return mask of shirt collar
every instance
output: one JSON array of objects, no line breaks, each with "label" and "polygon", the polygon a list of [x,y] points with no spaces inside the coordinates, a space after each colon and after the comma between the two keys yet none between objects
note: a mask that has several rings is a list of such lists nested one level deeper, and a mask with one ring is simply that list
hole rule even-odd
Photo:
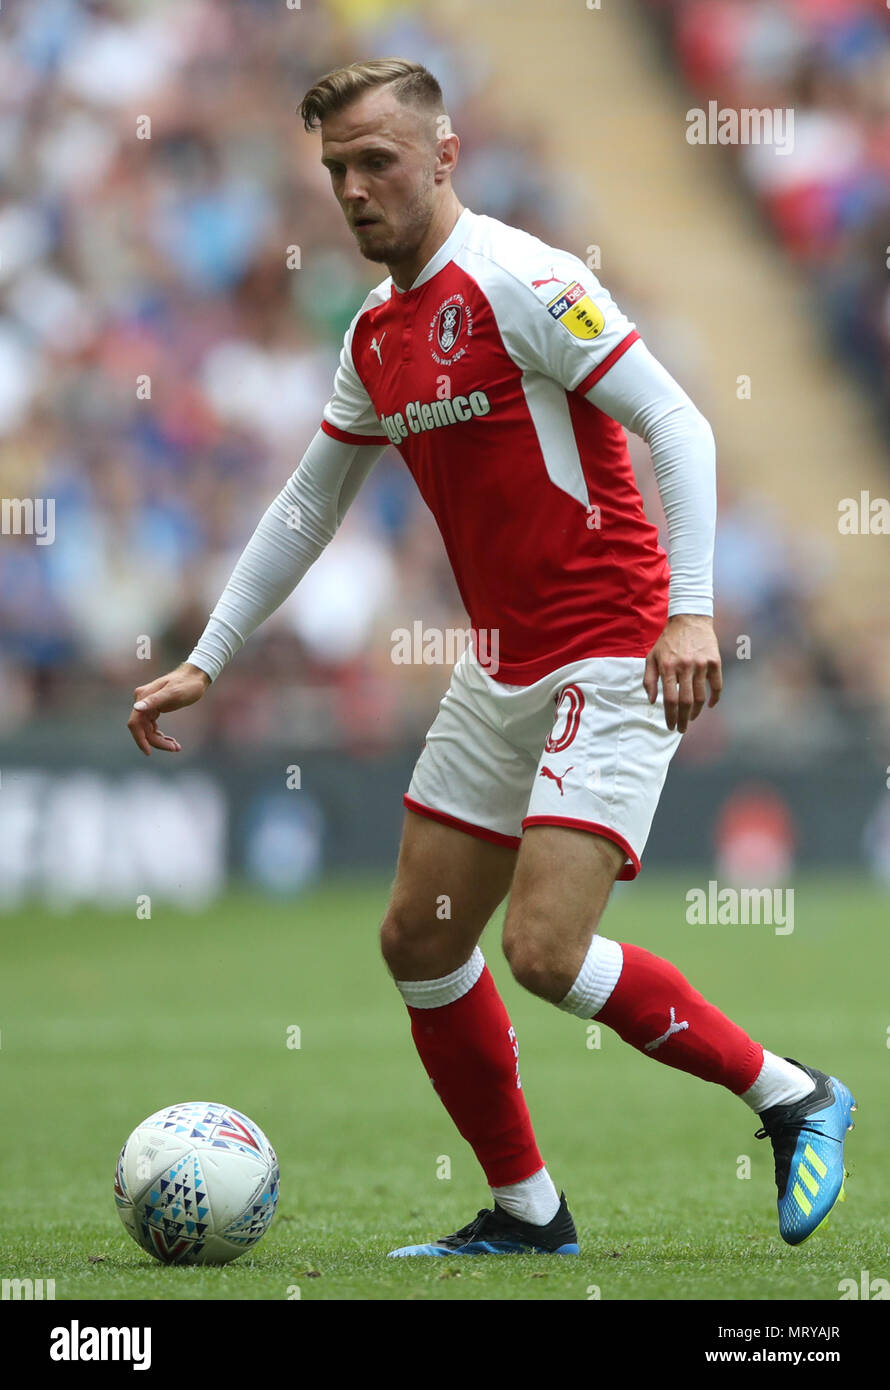
[{"label": "shirt collar", "polygon": [[450,261],[465,235],[470,221],[474,215],[469,208],[464,208],[446,239],[423,268],[412,284],[405,290],[400,289],[393,280],[393,289],[396,294],[407,294],[423,285],[442,269]]}]

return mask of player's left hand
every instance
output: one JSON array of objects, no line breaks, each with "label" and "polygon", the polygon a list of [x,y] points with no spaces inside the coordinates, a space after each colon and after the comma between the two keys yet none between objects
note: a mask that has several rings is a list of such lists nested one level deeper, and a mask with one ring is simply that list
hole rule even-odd
[{"label": "player's left hand", "polygon": [[666,724],[669,729],[684,733],[690,721],[696,719],[705,704],[708,684],[711,692],[707,703],[709,708],[715,706],[722,690],[722,664],[712,618],[704,615],[678,614],[669,619],[664,630],[647,657],[643,683],[651,704],[657,699],[659,676],[662,683]]}]

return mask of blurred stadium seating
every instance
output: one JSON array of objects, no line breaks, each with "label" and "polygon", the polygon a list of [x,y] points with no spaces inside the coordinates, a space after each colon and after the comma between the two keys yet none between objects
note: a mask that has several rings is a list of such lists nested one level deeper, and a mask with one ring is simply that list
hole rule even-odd
[{"label": "blurred stadium seating", "polygon": [[890,226],[890,19],[884,0],[645,0],[646,7],[659,19],[666,39],[691,90],[702,99],[715,98],[722,107],[794,108],[795,117],[794,158],[777,160],[762,146],[750,146],[740,151],[740,173],[789,256],[807,265],[832,329],[832,338],[860,376],[890,426],[890,284],[886,275]]}]

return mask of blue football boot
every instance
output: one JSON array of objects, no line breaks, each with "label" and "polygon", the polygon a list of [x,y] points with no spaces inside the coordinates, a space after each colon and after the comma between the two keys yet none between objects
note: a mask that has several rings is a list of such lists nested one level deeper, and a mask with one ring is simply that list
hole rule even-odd
[{"label": "blue football boot", "polygon": [[432,1243],[406,1246],[389,1252],[389,1257],[430,1256],[444,1257],[470,1255],[521,1253],[571,1255],[579,1253],[576,1230],[563,1192],[557,1213],[547,1225],[542,1226],[526,1223],[509,1214],[496,1203],[494,1209],[481,1210],[473,1221],[453,1234]]},{"label": "blue football boot", "polygon": [[815,1088],[809,1095],[793,1103],[771,1107],[760,1114],[762,1125],[755,1138],[770,1138],[774,1152],[780,1234],[787,1243],[798,1246],[824,1224],[836,1203],[844,1200],[844,1143],[847,1132],[853,1128],[851,1113],[856,1110],[855,1100],[848,1088],[836,1078],[787,1058],[815,1081]]}]

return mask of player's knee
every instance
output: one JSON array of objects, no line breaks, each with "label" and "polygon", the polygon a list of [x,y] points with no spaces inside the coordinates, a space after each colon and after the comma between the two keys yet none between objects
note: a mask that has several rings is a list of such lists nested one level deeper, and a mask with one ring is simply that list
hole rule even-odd
[{"label": "player's knee", "polygon": [[383,957],[387,965],[397,978],[406,965],[410,965],[417,950],[417,932],[413,927],[409,916],[391,904],[387,911],[380,928],[380,944]]},{"label": "player's knee", "polygon": [[505,931],[503,942],[503,950],[514,978],[521,986],[537,996],[554,1003],[558,1002],[565,997],[574,982],[571,972],[567,972],[558,950],[553,943],[533,930],[523,930],[521,924],[516,924],[509,932]]},{"label": "player's knee", "polygon": [[383,958],[395,979],[433,978],[453,967],[448,964],[450,958],[444,950],[445,945],[432,922],[411,911],[410,907],[390,903],[380,928],[380,944]]}]

